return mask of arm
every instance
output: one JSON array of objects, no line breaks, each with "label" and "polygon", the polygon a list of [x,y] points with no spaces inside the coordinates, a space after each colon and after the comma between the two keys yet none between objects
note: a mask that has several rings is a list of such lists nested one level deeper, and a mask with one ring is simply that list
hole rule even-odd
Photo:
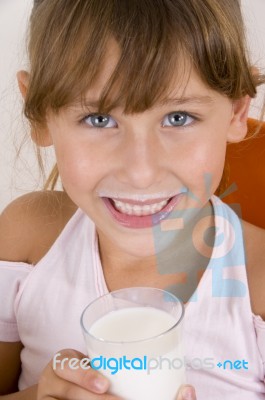
[{"label": "arm", "polygon": [[[55,210],[55,205],[64,204],[61,193],[53,193],[50,197],[48,192],[38,192],[25,195],[13,201],[0,215],[0,261],[30,262],[33,256],[32,251],[33,248],[40,248],[45,251],[43,244],[35,243],[33,239],[37,238],[36,232],[40,232],[40,236],[44,233],[38,228],[42,225],[47,232],[46,225],[52,226],[50,219],[46,218],[48,214],[54,218]],[[19,342],[0,342],[0,399],[23,399],[32,400],[37,398],[37,392],[36,387],[14,394],[10,394],[18,391],[18,381],[21,368],[20,355],[23,345]],[[46,239],[47,246],[49,247],[50,234]],[[3,300],[1,307],[4,307],[5,302]],[[57,211],[58,219],[61,214]]]},{"label": "arm", "polygon": [[20,372],[20,353],[22,349],[22,344],[19,342],[12,343],[4,342],[0,342],[0,399],[13,400],[11,399],[24,400],[37,400],[37,387],[35,386],[24,391],[17,392],[18,388],[17,385]]},{"label": "arm", "polygon": [[23,345],[19,342],[11,343],[0,342],[0,395],[4,395],[13,392],[17,390],[17,384],[20,372],[20,353]]},{"label": "arm", "polygon": [[[3,212],[0,217],[0,260],[5,261],[26,261],[27,253],[28,249],[20,238],[21,234],[20,230],[22,225],[16,223],[19,218],[19,208],[17,203],[13,204],[11,203]],[[18,388],[18,381],[21,369],[20,354],[23,347],[21,342],[0,342],[0,399],[9,399],[13,398],[35,400],[37,396],[31,396],[28,392],[28,396],[22,393],[17,397],[13,397],[12,393],[17,392]],[[3,301],[1,307],[5,306]],[[13,246],[15,242],[17,246]]]},{"label": "arm", "polygon": [[1,400],[36,400],[37,398],[37,387],[36,385],[20,392],[15,393],[7,395],[1,396],[0,397]]}]

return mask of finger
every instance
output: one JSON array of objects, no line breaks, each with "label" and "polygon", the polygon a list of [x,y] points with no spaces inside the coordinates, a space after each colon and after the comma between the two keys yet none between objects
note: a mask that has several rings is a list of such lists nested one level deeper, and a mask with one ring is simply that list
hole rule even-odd
[{"label": "finger", "polygon": [[101,394],[106,393],[109,388],[110,383],[103,375],[89,366],[88,359],[85,355],[77,351],[73,350],[62,350],[53,357],[52,363],[52,367],[56,375],[60,378],[67,381],[71,382],[80,387],[95,393]]},{"label": "finger", "polygon": [[182,386],[181,386],[178,392],[178,394],[176,400],[196,400],[196,393],[194,387],[190,385],[184,385]]},{"label": "finger", "polygon": [[105,393],[103,394],[99,394],[93,393],[71,382],[58,377],[59,376],[54,376],[53,379],[50,379],[52,373],[51,371],[43,375],[40,379],[38,386],[38,391],[37,400],[59,400],[57,399],[69,400],[121,400],[121,399],[113,395]]},{"label": "finger", "polygon": [[66,400],[122,400],[122,399],[110,394],[97,394],[93,393],[81,388],[80,387],[73,384],[69,384],[69,388],[67,385],[63,385],[61,392],[59,387],[56,389],[56,393],[48,393],[43,397],[38,397],[38,400],[43,400],[41,399],[50,400],[57,400],[61,399]]}]

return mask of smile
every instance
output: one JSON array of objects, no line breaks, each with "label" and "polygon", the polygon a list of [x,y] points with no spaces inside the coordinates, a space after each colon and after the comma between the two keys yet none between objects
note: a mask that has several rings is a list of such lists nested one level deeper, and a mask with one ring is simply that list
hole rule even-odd
[{"label": "smile", "polygon": [[104,203],[114,220],[123,226],[130,228],[138,229],[149,228],[160,223],[164,219],[168,218],[185,193],[181,193],[169,198],[147,200],[143,202],[124,199],[117,199],[105,197],[101,197]]},{"label": "smile", "polygon": [[141,216],[152,215],[160,211],[167,205],[170,200],[171,199],[160,201],[162,202],[158,202],[151,204],[139,205],[137,204],[133,205],[126,202],[119,201],[113,199],[114,205],[116,209],[117,210],[124,214],[130,215]]}]

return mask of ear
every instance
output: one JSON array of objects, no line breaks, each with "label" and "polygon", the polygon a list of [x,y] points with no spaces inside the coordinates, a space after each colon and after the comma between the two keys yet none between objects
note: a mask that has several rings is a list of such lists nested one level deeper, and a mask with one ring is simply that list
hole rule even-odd
[{"label": "ear", "polygon": [[[39,146],[43,147],[47,147],[53,144],[51,136],[48,129],[46,125],[42,125],[35,123],[36,124],[31,124],[31,137],[34,142]],[[17,72],[17,76],[18,86],[23,99],[25,99],[27,94],[29,81],[29,73],[26,71],[22,70]]]},{"label": "ear", "polygon": [[16,77],[17,75],[17,80],[19,89],[21,94],[23,98],[24,99],[25,99],[27,92],[29,80],[29,74],[27,71],[21,70],[22,71],[18,71]]},{"label": "ear", "polygon": [[37,146],[44,147],[48,147],[52,145],[53,145],[52,137],[51,136],[48,128],[46,124],[44,125],[35,124],[33,125],[35,126],[31,125],[31,137],[34,142]]},{"label": "ear", "polygon": [[248,129],[247,123],[250,104],[252,99],[248,95],[233,101],[233,107],[231,120],[229,129],[227,135],[227,141],[232,143],[239,142],[244,139],[247,133]]}]

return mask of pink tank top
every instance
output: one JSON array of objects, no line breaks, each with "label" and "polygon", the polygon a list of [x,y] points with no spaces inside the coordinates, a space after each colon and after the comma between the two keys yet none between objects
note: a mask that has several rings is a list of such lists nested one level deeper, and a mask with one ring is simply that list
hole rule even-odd
[{"label": "pink tank top", "polygon": [[[216,230],[215,244],[211,259],[194,294],[186,305],[184,321],[184,346],[187,382],[195,386],[198,400],[214,399],[253,400],[265,398],[265,322],[251,311],[245,264],[242,229],[239,218],[229,207],[213,196],[211,200],[214,207]],[[19,382],[20,391],[37,383],[40,373],[56,352],[65,348],[73,348],[86,354],[85,345],[80,326],[80,315],[87,304],[96,298],[108,292],[103,273],[99,256],[97,238],[94,224],[79,208],[48,252],[35,266],[24,263],[0,261],[0,341],[14,342],[21,341],[24,346],[21,354],[22,370]],[[220,231],[224,237],[220,241]]]}]

